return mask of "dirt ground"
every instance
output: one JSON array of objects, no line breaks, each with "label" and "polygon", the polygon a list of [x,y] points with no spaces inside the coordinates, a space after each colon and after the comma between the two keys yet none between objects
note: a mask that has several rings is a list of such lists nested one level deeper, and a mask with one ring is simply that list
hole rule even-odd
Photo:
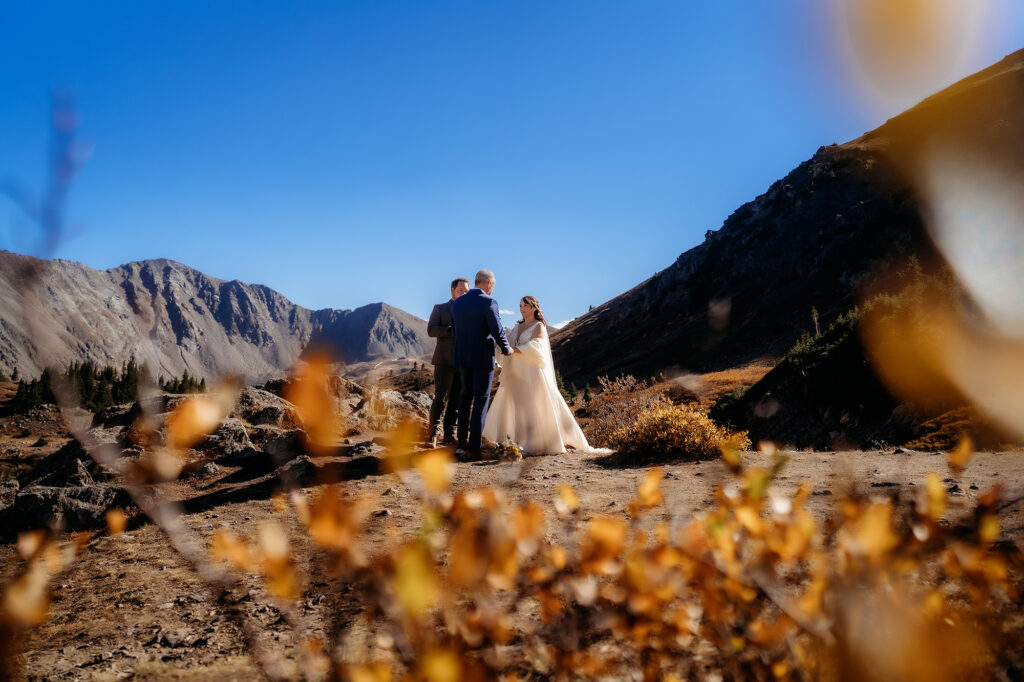
[{"label": "dirt ground", "polygon": [[[97,532],[76,564],[55,582],[49,621],[31,632],[23,643],[20,676],[28,680],[186,679],[219,680],[251,679],[258,674],[229,610],[240,609],[260,624],[261,637],[295,667],[296,645],[279,612],[262,598],[257,578],[248,578],[250,589],[219,598],[176,556],[156,526],[142,525],[116,537]],[[809,508],[821,519],[830,514],[844,490],[852,485],[871,496],[914,495],[928,471],[944,475],[952,499],[947,515],[953,521],[983,492],[1001,483],[1007,502],[1024,495],[1024,452],[977,453],[961,477],[950,476],[943,453],[866,452],[789,452],[790,461],[774,484],[778,490],[792,492],[804,480],[814,488]],[[315,633],[327,630],[333,618],[355,622],[345,587],[319,572],[324,562],[290,512],[274,512],[267,485],[251,487],[252,481],[237,481],[239,472],[224,468],[217,479],[197,486],[179,485],[177,491],[192,511],[183,515],[184,522],[204,544],[221,527],[252,539],[261,521],[274,515],[288,527],[306,590],[299,609]],[[569,454],[505,462],[460,463],[456,467],[453,484],[455,490],[489,486],[502,487],[512,501],[534,500],[548,507],[549,530],[555,526],[552,505],[559,484],[571,484],[579,494],[584,518],[598,515],[623,516],[646,468],[609,468],[599,456]],[[353,494],[371,493],[377,500],[371,521],[370,554],[416,534],[420,520],[418,498],[393,474],[368,473],[343,483]],[[715,487],[731,479],[720,460],[665,465],[664,504],[651,520],[679,526],[710,505]],[[1004,511],[1002,535],[1007,539],[1024,543],[1023,503],[1014,503]],[[13,545],[0,546],[0,581],[6,583],[23,565]],[[765,454],[746,454],[747,464],[768,464]],[[344,466],[345,456],[333,463]]]}]

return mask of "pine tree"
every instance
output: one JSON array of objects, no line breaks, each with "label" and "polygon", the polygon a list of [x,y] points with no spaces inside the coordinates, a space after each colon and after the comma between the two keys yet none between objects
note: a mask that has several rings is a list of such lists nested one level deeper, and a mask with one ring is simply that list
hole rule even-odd
[{"label": "pine tree", "polygon": [[571,401],[573,397],[567,390],[564,385],[562,377],[559,371],[557,369],[555,372],[556,382],[556,386],[563,398],[567,402]]}]

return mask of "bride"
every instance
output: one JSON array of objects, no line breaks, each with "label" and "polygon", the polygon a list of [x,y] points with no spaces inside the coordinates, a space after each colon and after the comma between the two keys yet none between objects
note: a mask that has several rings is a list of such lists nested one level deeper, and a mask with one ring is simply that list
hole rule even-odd
[{"label": "bride", "polygon": [[533,454],[557,454],[566,452],[567,447],[589,452],[591,448],[557,387],[545,319],[536,298],[525,295],[519,304],[523,319],[517,322],[508,336],[509,342],[518,352],[500,358],[502,366],[499,386],[487,415],[482,434],[485,438],[497,443],[510,438],[526,452]]}]

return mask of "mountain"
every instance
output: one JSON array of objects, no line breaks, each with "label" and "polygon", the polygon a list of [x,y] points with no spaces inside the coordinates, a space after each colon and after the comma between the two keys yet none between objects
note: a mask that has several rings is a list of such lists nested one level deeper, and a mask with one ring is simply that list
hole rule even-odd
[{"label": "mountain", "polygon": [[565,381],[583,385],[598,376],[628,373],[645,376],[671,370],[710,371],[736,366],[766,355],[779,358],[805,331],[813,331],[812,308],[819,314],[822,327],[855,304],[878,274],[906,262],[912,255],[925,262],[942,262],[925,226],[930,207],[924,199],[931,162],[936,158],[963,159],[1008,178],[1024,178],[1024,56],[1022,50],[944,90],[865,135],[844,144],[824,146],[759,197],[739,207],[718,230],[708,230],[702,243],[680,255],[673,264],[637,286],[572,321],[551,339],[555,361]]},{"label": "mountain", "polygon": [[10,374],[16,367],[23,376],[37,376],[45,365],[63,367],[76,360],[118,366],[132,358],[151,367],[154,373],[177,376],[187,370],[191,375],[211,378],[232,373],[253,381],[272,376],[291,365],[310,344],[327,347],[346,363],[425,354],[432,349],[425,321],[381,302],[350,310],[311,310],[295,305],[269,287],[213,278],[175,261],[161,259],[134,262],[102,272],[67,260],[45,261],[0,250],[0,370]]}]

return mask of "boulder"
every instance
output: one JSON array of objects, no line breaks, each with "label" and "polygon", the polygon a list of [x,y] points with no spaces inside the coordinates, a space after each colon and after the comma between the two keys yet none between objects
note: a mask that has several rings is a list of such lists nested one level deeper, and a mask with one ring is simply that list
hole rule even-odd
[{"label": "boulder", "polygon": [[136,405],[128,404],[122,405],[114,405],[103,409],[96,413],[93,418],[91,424],[91,428],[101,427],[105,429],[128,426],[134,418],[133,411]]},{"label": "boulder", "polygon": [[25,530],[48,527],[60,531],[84,530],[101,527],[106,523],[105,515],[107,510],[116,507],[129,508],[133,502],[123,487],[92,484],[60,487],[44,485],[34,485],[21,489],[17,494],[12,505],[0,513],[0,533],[9,538]]},{"label": "boulder", "polygon": [[23,489],[33,485],[54,486],[65,486],[90,485],[98,481],[109,480],[111,476],[106,470],[94,461],[77,440],[72,439],[62,447],[42,460],[36,467],[19,477],[19,483]]},{"label": "boulder", "polygon": [[277,462],[287,461],[305,453],[306,449],[305,444],[308,440],[308,435],[301,429],[293,429],[289,430],[282,430],[277,434],[267,439],[264,444],[263,449]]},{"label": "boulder", "polygon": [[301,420],[294,405],[269,391],[248,387],[240,392],[238,401],[230,416],[239,418],[253,425],[269,425],[287,428],[291,428],[301,426]]},{"label": "boulder", "polygon": [[222,455],[228,456],[236,454],[244,450],[254,448],[243,422],[239,419],[232,416],[222,421],[217,429],[208,435],[194,447],[197,450],[205,452],[213,450]]}]

